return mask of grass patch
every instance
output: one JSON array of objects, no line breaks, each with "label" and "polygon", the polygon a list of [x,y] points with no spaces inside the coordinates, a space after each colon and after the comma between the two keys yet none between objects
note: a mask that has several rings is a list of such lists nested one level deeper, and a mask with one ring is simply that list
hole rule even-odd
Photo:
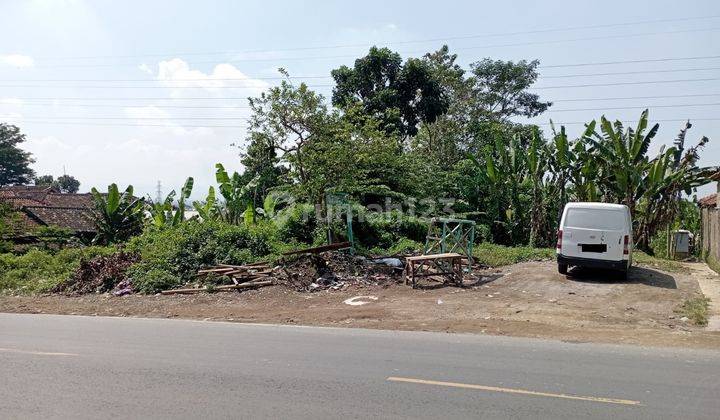
[{"label": "grass patch", "polygon": [[706,262],[709,267],[713,270],[719,274],[720,274],[720,262],[711,255],[707,255]]},{"label": "grass patch", "polygon": [[643,252],[635,250],[633,254],[634,265],[640,264],[659,269],[667,272],[686,273],[690,271],[681,263],[677,261],[659,258],[646,254]]},{"label": "grass patch", "polygon": [[99,255],[108,255],[116,251],[112,247],[87,247],[85,248],[70,248],[51,253],[43,250],[33,249],[22,255],[17,255],[9,253],[0,254],[0,293],[29,294],[47,292],[66,279],[79,267],[81,261],[90,259]]},{"label": "grass patch", "polygon": [[473,254],[477,262],[492,267],[498,267],[528,261],[532,261],[552,259],[556,256],[554,248],[534,248],[525,246],[519,247],[511,247],[487,243],[482,243],[477,245],[473,249]]},{"label": "grass patch", "polygon": [[696,297],[685,301],[675,312],[688,318],[694,325],[701,326],[706,326],[708,322],[708,312],[710,299],[706,297]]}]

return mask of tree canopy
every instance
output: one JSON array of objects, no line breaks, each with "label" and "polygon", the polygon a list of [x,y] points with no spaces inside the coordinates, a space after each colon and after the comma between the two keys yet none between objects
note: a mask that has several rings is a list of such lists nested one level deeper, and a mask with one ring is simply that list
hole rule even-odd
[{"label": "tree canopy", "polygon": [[79,191],[80,183],[77,179],[70,175],[65,174],[65,175],[60,176],[56,179],[51,175],[44,175],[36,177],[34,180],[35,185],[41,185],[50,186],[56,189],[61,192],[66,193],[76,193]]},{"label": "tree canopy", "polygon": [[0,185],[5,185],[26,184],[32,181],[35,172],[29,166],[34,162],[31,153],[24,151],[17,146],[26,141],[25,135],[21,133],[19,128],[13,125],[0,123]]},{"label": "tree canopy", "polygon": [[332,98],[332,104],[341,109],[346,109],[360,105],[367,115],[372,116],[378,120],[382,129],[388,134],[397,133],[403,138],[417,134],[419,123],[432,123],[448,109],[448,101],[443,92],[440,84],[425,61],[412,58],[403,63],[400,55],[386,48],[372,47],[367,56],[355,60],[353,68],[343,66],[330,72],[336,83]]}]

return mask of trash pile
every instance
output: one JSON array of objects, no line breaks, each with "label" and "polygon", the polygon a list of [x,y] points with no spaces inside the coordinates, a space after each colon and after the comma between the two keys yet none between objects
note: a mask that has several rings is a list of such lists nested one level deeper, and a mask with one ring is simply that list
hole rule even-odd
[{"label": "trash pile", "polygon": [[102,293],[111,292],[115,295],[120,296],[134,292],[131,282],[126,276],[127,270],[131,265],[139,260],[139,255],[132,253],[120,252],[108,255],[98,256],[82,262],[71,277],[56,286],[51,292],[70,294]]},{"label": "trash pile", "polygon": [[403,262],[397,258],[384,258],[375,260],[339,252],[329,251],[316,254],[304,254],[292,260],[286,260],[275,273],[277,283],[298,291],[341,290],[352,284],[379,285],[399,282],[403,268]]}]

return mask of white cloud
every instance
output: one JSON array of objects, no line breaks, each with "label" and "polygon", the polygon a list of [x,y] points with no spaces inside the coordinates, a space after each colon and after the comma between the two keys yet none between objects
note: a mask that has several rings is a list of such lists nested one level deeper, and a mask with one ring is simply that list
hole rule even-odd
[{"label": "white cloud", "polygon": [[18,54],[8,54],[6,55],[0,55],[0,63],[11,66],[16,67],[23,68],[34,67],[34,59],[30,56]]},{"label": "white cloud", "polygon": [[[172,88],[172,97],[183,96],[187,91],[197,94],[198,88],[215,96],[255,96],[259,94],[270,86],[267,82],[249,77],[231,64],[225,63],[216,65],[211,73],[206,74],[201,71],[191,69],[187,62],[178,58],[159,62],[158,67],[157,80],[165,86]],[[240,87],[243,89],[227,89],[233,87]]]},{"label": "white cloud", "polygon": [[137,67],[146,74],[154,76],[154,72],[153,71],[147,64],[143,63]]}]

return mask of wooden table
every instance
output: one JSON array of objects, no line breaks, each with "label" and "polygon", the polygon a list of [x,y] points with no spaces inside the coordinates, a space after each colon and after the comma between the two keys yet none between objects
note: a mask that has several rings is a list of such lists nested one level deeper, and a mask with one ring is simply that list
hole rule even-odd
[{"label": "wooden table", "polygon": [[414,256],[406,258],[406,265],[404,273],[405,283],[407,285],[409,279],[413,288],[417,288],[417,277],[444,277],[452,283],[458,286],[462,285],[463,270],[462,267],[462,255],[457,253],[445,253],[441,254],[433,254]]}]

